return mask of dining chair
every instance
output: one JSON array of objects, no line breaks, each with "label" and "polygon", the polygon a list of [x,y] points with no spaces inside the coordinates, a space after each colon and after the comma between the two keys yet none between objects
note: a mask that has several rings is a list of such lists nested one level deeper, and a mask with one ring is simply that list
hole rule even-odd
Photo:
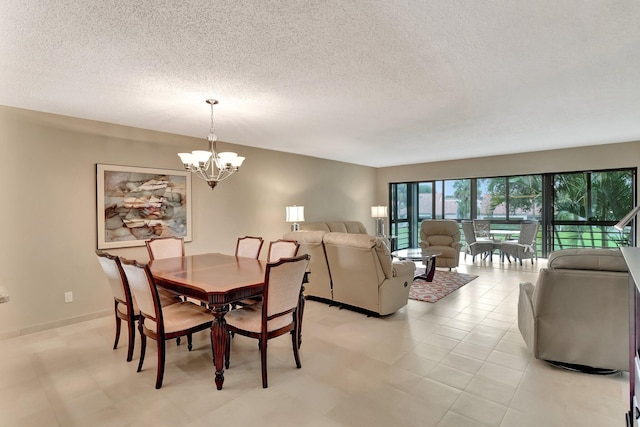
[{"label": "dining chair", "polygon": [[[292,345],[296,367],[301,368],[299,352],[299,325],[298,306],[302,283],[310,258],[307,253],[293,258],[284,258],[272,263],[267,264],[265,274],[262,304],[250,305],[231,311],[225,316],[228,333],[232,333],[258,339],[261,359],[262,382],[263,388],[267,388],[267,341],[287,333],[291,333]],[[227,339],[227,346],[225,350],[225,366],[229,369],[231,339]]]},{"label": "dining chair", "polygon": [[[185,255],[184,239],[176,237],[158,237],[145,241],[150,260],[180,257],[184,257]],[[188,297],[173,293],[187,302]],[[178,336],[177,340],[177,344],[180,345],[180,339]],[[173,291],[164,290],[168,293]],[[193,302],[196,300],[190,300]]]},{"label": "dining chair", "polygon": [[275,241],[271,241],[269,245],[267,261],[269,262],[273,262],[277,261],[282,258],[288,258],[296,256],[300,246],[298,242],[294,240],[279,239]]},{"label": "dining chair", "polygon": [[[166,354],[166,340],[187,335],[188,351],[192,351],[192,334],[196,332],[211,328],[214,317],[212,313],[204,307],[185,301],[163,307],[160,302],[159,292],[149,268],[147,264],[141,264],[134,260],[121,259],[121,263],[132,292],[138,304],[140,311],[139,330],[141,337],[141,352],[137,372],[141,372],[145,356],[147,337],[157,341],[157,364],[156,389],[161,388],[163,380]],[[213,340],[211,346],[213,352]]]},{"label": "dining chair", "polygon": [[[249,236],[245,236],[237,239],[235,254],[236,257],[245,257],[258,259],[262,247],[264,242],[262,237]],[[258,303],[261,301],[261,297],[256,297],[247,298],[233,303],[230,305],[234,310],[238,306],[244,306]]]},{"label": "dining chair", "polygon": [[511,262],[510,256],[512,256],[522,265],[523,259],[531,259],[532,265],[534,257],[537,261],[537,233],[539,225],[538,221],[522,221],[520,225],[520,231],[518,240],[511,240],[503,242],[500,246],[501,248],[501,257],[503,261],[506,255],[508,261]]},{"label": "dining chair", "polygon": [[[102,268],[109,283],[114,299],[114,309],[116,324],[116,334],[113,349],[117,349],[121,330],[121,322],[124,320],[127,324],[128,335],[127,362],[131,362],[133,354],[135,341],[135,322],[140,319],[140,313],[135,299],[132,294],[126,277],[118,257],[96,249],[97,258]],[[168,292],[159,292],[160,302],[162,306],[167,306],[181,301],[176,295],[167,291]]]},{"label": "dining chair", "polygon": [[236,257],[246,257],[251,258],[258,259],[260,252],[264,242],[262,237],[249,236],[245,236],[237,239],[235,254]]},{"label": "dining chair", "polygon": [[494,245],[492,241],[486,240],[476,240],[476,233],[474,225],[472,221],[463,221],[461,223],[462,229],[465,239],[465,261],[467,255],[472,255],[472,261],[475,262],[475,257],[478,255],[482,255],[491,259],[490,255],[493,253]]},{"label": "dining chair", "polygon": [[135,321],[139,320],[140,315],[139,311],[135,306],[125,275],[118,257],[98,250],[96,253],[99,262],[107,278],[114,298],[114,309],[116,324],[116,334],[113,349],[117,349],[121,330],[121,324],[123,319],[127,323],[128,337],[127,358],[127,362],[131,362],[133,354],[135,341]]},{"label": "dining chair", "polygon": [[184,257],[185,253],[184,242],[184,238],[172,237],[158,237],[145,241],[150,260],[178,257]]}]

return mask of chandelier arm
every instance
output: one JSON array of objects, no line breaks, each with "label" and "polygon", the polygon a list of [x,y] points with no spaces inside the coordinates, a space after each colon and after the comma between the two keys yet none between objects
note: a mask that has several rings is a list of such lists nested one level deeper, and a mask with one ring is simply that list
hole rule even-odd
[{"label": "chandelier arm", "polygon": [[[207,138],[211,154],[206,158],[207,153],[200,151],[192,151],[193,157],[187,157],[185,152],[185,158],[183,162],[185,169],[191,172],[199,178],[207,182],[212,190],[217,186],[217,183],[226,179],[230,176],[238,172],[245,157],[238,157],[235,153],[225,153],[224,159],[217,154],[217,137],[215,133],[214,110],[213,106],[219,102],[214,99],[207,99],[206,101],[211,107],[211,123],[210,132]],[[207,161],[198,163],[190,158],[204,160],[205,156]],[[230,154],[234,156],[229,157]]]}]

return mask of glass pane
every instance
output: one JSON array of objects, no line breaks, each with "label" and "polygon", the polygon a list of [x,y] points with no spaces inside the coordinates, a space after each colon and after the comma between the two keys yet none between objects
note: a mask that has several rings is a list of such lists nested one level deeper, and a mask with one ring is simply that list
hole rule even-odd
[{"label": "glass pane", "polygon": [[435,219],[443,219],[443,198],[444,192],[443,187],[444,181],[435,181],[434,184],[435,192],[434,190],[435,204]]},{"label": "glass pane", "polygon": [[614,248],[622,246],[627,246],[629,236],[619,232],[611,226],[597,225],[570,225],[564,224],[562,225],[555,225],[554,229],[553,244],[552,250],[556,250],[574,248]]},{"label": "glass pane", "polygon": [[541,220],[542,196],[542,179],[541,175],[528,175],[524,176],[509,177],[509,220],[529,220],[533,219],[537,220]]},{"label": "glass pane", "polygon": [[494,178],[484,178],[476,180],[477,186],[477,219],[499,219],[506,220],[506,179],[503,177],[498,177]]},{"label": "glass pane", "polygon": [[587,218],[587,173],[568,173],[566,174],[556,174],[554,177],[554,219],[568,221],[585,221]]},{"label": "glass pane", "polygon": [[595,172],[591,173],[591,206],[589,219],[592,221],[618,221],[622,218],[633,208],[631,187],[632,185],[632,176],[631,171],[615,171]]},{"label": "glass pane", "polygon": [[449,180],[445,181],[445,218],[450,219],[471,219],[471,194],[470,196],[471,183],[471,179],[461,179],[459,180]]},{"label": "glass pane", "polygon": [[396,220],[407,219],[407,205],[408,207],[407,192],[408,184],[396,184],[396,197],[395,204],[397,208],[397,215]]},{"label": "glass pane", "polygon": [[419,221],[426,219],[433,219],[433,186],[432,182],[423,182],[418,184],[418,213]]}]

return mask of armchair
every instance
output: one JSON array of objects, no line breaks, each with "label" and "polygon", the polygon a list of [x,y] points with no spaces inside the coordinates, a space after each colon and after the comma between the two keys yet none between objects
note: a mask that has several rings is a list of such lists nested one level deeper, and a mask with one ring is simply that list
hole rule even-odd
[{"label": "armchair", "polygon": [[420,236],[421,240],[419,244],[423,251],[439,252],[440,254],[436,260],[436,267],[453,268],[458,266],[462,244],[460,241],[460,230],[457,222],[453,220],[425,220],[421,223]]},{"label": "armchair", "polygon": [[534,256],[537,261],[537,235],[539,224],[537,221],[522,221],[520,225],[520,232],[518,240],[502,242],[500,246],[502,259],[506,256],[509,262],[511,262],[510,257],[513,256],[522,265],[523,259],[531,259],[532,265],[533,263]]},{"label": "armchair", "polygon": [[599,372],[593,368],[627,371],[629,367],[628,357],[629,347],[629,272],[619,249],[589,249],[570,249],[555,251],[549,256],[548,267],[541,269],[535,286],[531,283],[521,283],[518,307],[518,326],[527,346],[535,358],[545,360],[564,367],[589,372]]}]

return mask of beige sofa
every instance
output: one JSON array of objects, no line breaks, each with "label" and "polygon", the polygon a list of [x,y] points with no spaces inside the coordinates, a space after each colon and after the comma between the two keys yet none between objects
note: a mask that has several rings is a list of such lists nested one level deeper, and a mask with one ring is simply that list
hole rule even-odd
[{"label": "beige sofa", "polygon": [[518,326],[529,349],[535,358],[556,362],[589,372],[594,368],[628,371],[629,333],[629,276],[626,264],[619,249],[568,249],[553,252],[548,258],[548,267],[541,269],[535,286],[529,282],[520,284],[518,311]]},{"label": "beige sofa", "polygon": [[352,306],[382,315],[391,314],[407,304],[409,291],[415,270],[415,263],[408,261],[399,261],[393,262],[388,248],[380,238],[358,232],[365,229],[363,225],[345,224],[343,229],[355,231],[353,233],[343,232],[328,232],[322,230],[305,230],[286,233],[283,238],[298,241],[300,245],[299,254],[306,253],[311,254],[309,282],[305,286],[305,295]]},{"label": "beige sofa", "polygon": [[283,238],[289,240],[296,240],[300,245],[298,254],[308,253],[311,257],[309,264],[309,282],[305,284],[305,294],[329,300],[333,300],[331,279],[324,249],[323,238],[324,234],[332,231],[337,232],[367,234],[366,228],[360,221],[327,221],[325,222],[304,222],[299,225],[300,231],[286,233]]},{"label": "beige sofa", "polygon": [[329,221],[325,222],[306,222],[300,223],[299,228],[301,230],[321,231],[330,232],[338,232],[358,234],[368,234],[366,227],[360,221]]}]

